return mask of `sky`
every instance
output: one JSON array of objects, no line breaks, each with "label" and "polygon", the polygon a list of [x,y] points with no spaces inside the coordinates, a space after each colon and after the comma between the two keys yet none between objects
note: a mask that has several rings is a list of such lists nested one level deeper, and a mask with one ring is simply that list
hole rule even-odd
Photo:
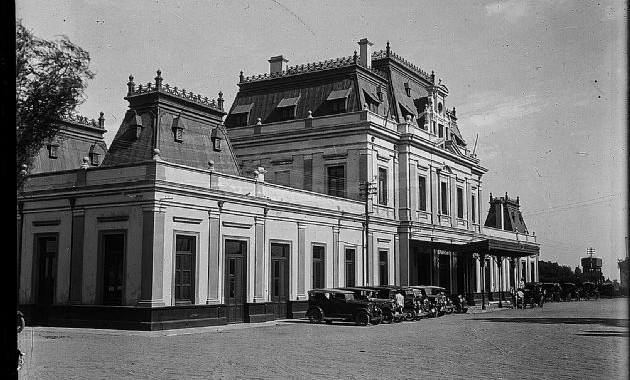
[{"label": "sky", "polygon": [[627,93],[627,4],[623,1],[524,0],[490,1],[366,1],[352,0],[166,1],[132,0],[115,2],[95,0],[51,1],[17,0],[16,17],[38,37],[52,40],[64,35],[89,52],[95,77],[88,85],[85,102],[77,109],[82,116],[97,119],[100,111],[105,112],[106,143],[110,144],[127,109],[126,84],[131,74],[136,84],[151,82],[160,68],[164,82],[213,99],[222,90],[228,110],[235,97],[240,70],[246,76],[268,72],[268,58],[281,54],[293,65],[352,55],[362,37],[374,42],[373,50],[384,49],[388,40],[392,50],[429,73],[432,69],[450,91],[445,106],[457,108],[459,130],[488,171],[483,178],[483,194],[519,196],[525,222],[541,243],[540,259],[576,268],[590,246],[603,261],[603,276],[619,280],[617,260],[627,256]]}]

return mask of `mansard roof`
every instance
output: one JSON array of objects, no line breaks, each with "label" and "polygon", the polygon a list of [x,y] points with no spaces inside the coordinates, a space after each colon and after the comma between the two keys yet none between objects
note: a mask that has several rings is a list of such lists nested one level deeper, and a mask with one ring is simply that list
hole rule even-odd
[{"label": "mansard roof", "polygon": [[108,152],[103,162],[103,166],[109,166],[151,160],[157,154],[160,159],[173,163],[205,169],[212,167],[217,171],[229,174],[239,174],[238,166],[222,122],[224,114],[222,92],[216,101],[162,83],[161,73],[158,69],[158,75],[155,79],[155,84],[136,87],[131,76],[126,98],[129,102],[129,109],[126,113]]},{"label": "mansard roof", "polygon": [[[344,112],[353,112],[363,110],[366,104],[377,104],[377,107],[367,107],[372,110],[377,109],[380,115],[401,122],[410,114],[423,129],[425,109],[432,94],[440,94],[445,97],[449,94],[446,86],[436,79],[433,70],[430,74],[391,50],[388,43],[386,49],[371,53],[371,65],[363,64],[355,52],[354,55],[316,62],[296,65],[275,71],[272,67],[268,73],[244,77],[242,71],[239,78],[239,91],[225,122],[227,127],[242,126],[243,117],[235,118],[235,114],[247,114],[246,125],[255,125],[259,118],[263,124],[281,121],[284,114],[278,109],[284,107],[290,98],[295,108],[294,119],[327,115],[339,111],[336,104],[333,112],[332,102],[345,98]],[[466,145],[462,135],[457,125],[454,111],[445,110],[443,116],[451,121],[450,130],[457,140],[457,144]]]},{"label": "mansard roof", "polygon": [[75,114],[70,114],[63,116],[56,124],[60,129],[54,137],[44,143],[37,155],[33,159],[28,170],[28,174],[34,174],[66,170],[78,169],[84,163],[83,159],[91,154],[98,154],[101,158],[105,156],[107,149],[103,136],[106,131],[104,128],[104,114],[101,112],[98,120],[90,119],[81,115]]}]

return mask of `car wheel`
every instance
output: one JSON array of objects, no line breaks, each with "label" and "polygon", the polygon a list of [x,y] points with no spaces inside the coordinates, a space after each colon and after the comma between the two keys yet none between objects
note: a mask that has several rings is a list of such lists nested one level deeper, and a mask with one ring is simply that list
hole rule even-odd
[{"label": "car wheel", "polygon": [[321,323],[323,319],[323,317],[322,312],[318,309],[312,309],[310,313],[309,314],[309,319],[310,323]]},{"label": "car wheel", "polygon": [[392,313],[390,309],[384,309],[382,315],[382,322],[384,323],[388,323],[388,324],[393,322],[393,317]]},{"label": "car wheel", "polygon": [[370,322],[370,318],[367,312],[361,312],[356,316],[355,320],[356,324],[360,326],[367,326]]},{"label": "car wheel", "polygon": [[404,320],[408,321],[412,321],[415,320],[416,316],[416,312],[412,309],[405,309],[403,313],[404,315]]}]

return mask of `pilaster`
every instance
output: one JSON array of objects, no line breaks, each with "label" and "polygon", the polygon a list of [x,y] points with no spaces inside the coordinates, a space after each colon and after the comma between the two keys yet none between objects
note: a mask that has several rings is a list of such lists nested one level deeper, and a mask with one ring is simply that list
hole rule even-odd
[{"label": "pilaster", "polygon": [[83,256],[85,221],[85,209],[72,209],[72,238],[71,247],[70,270],[70,304],[81,304],[82,294]]},{"label": "pilaster", "polygon": [[333,287],[339,287],[339,270],[340,266],[339,259],[340,261],[339,254],[339,241],[340,227],[332,227],[333,233],[333,247],[332,245],[333,251]]},{"label": "pilaster", "polygon": [[266,217],[262,216],[255,216],[255,241],[254,245],[255,249],[254,253],[255,257],[254,302],[263,302],[267,300],[268,291],[266,288],[266,280],[268,277],[266,275],[268,267],[265,257],[265,223]]},{"label": "pilaster", "polygon": [[298,261],[297,259],[298,275],[297,298],[299,300],[306,300],[306,280],[307,282],[306,273],[306,246],[305,225],[302,223],[297,223],[297,235],[298,237],[297,241]]},{"label": "pilaster", "polygon": [[163,279],[164,245],[165,207],[155,203],[150,205],[143,207],[142,248],[141,293],[137,306],[150,307],[159,307],[165,305],[163,298]]},{"label": "pilaster", "polygon": [[210,208],[208,211],[208,227],[209,231],[208,238],[208,296],[207,294],[206,304],[218,304],[222,303],[222,299],[221,295],[223,267],[221,237],[220,208]]}]

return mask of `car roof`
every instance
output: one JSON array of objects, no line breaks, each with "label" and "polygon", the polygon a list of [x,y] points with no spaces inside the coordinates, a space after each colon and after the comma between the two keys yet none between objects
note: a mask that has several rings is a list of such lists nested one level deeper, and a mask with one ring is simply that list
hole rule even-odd
[{"label": "car roof", "polygon": [[338,289],[343,290],[347,290],[349,291],[356,290],[371,291],[375,289],[363,287],[358,287],[354,286],[356,287],[342,287]]},{"label": "car roof", "polygon": [[351,294],[355,294],[352,292],[347,290],[331,288],[316,288],[318,289],[313,289],[309,290],[309,292],[316,293],[324,293],[331,292],[338,293]]}]

